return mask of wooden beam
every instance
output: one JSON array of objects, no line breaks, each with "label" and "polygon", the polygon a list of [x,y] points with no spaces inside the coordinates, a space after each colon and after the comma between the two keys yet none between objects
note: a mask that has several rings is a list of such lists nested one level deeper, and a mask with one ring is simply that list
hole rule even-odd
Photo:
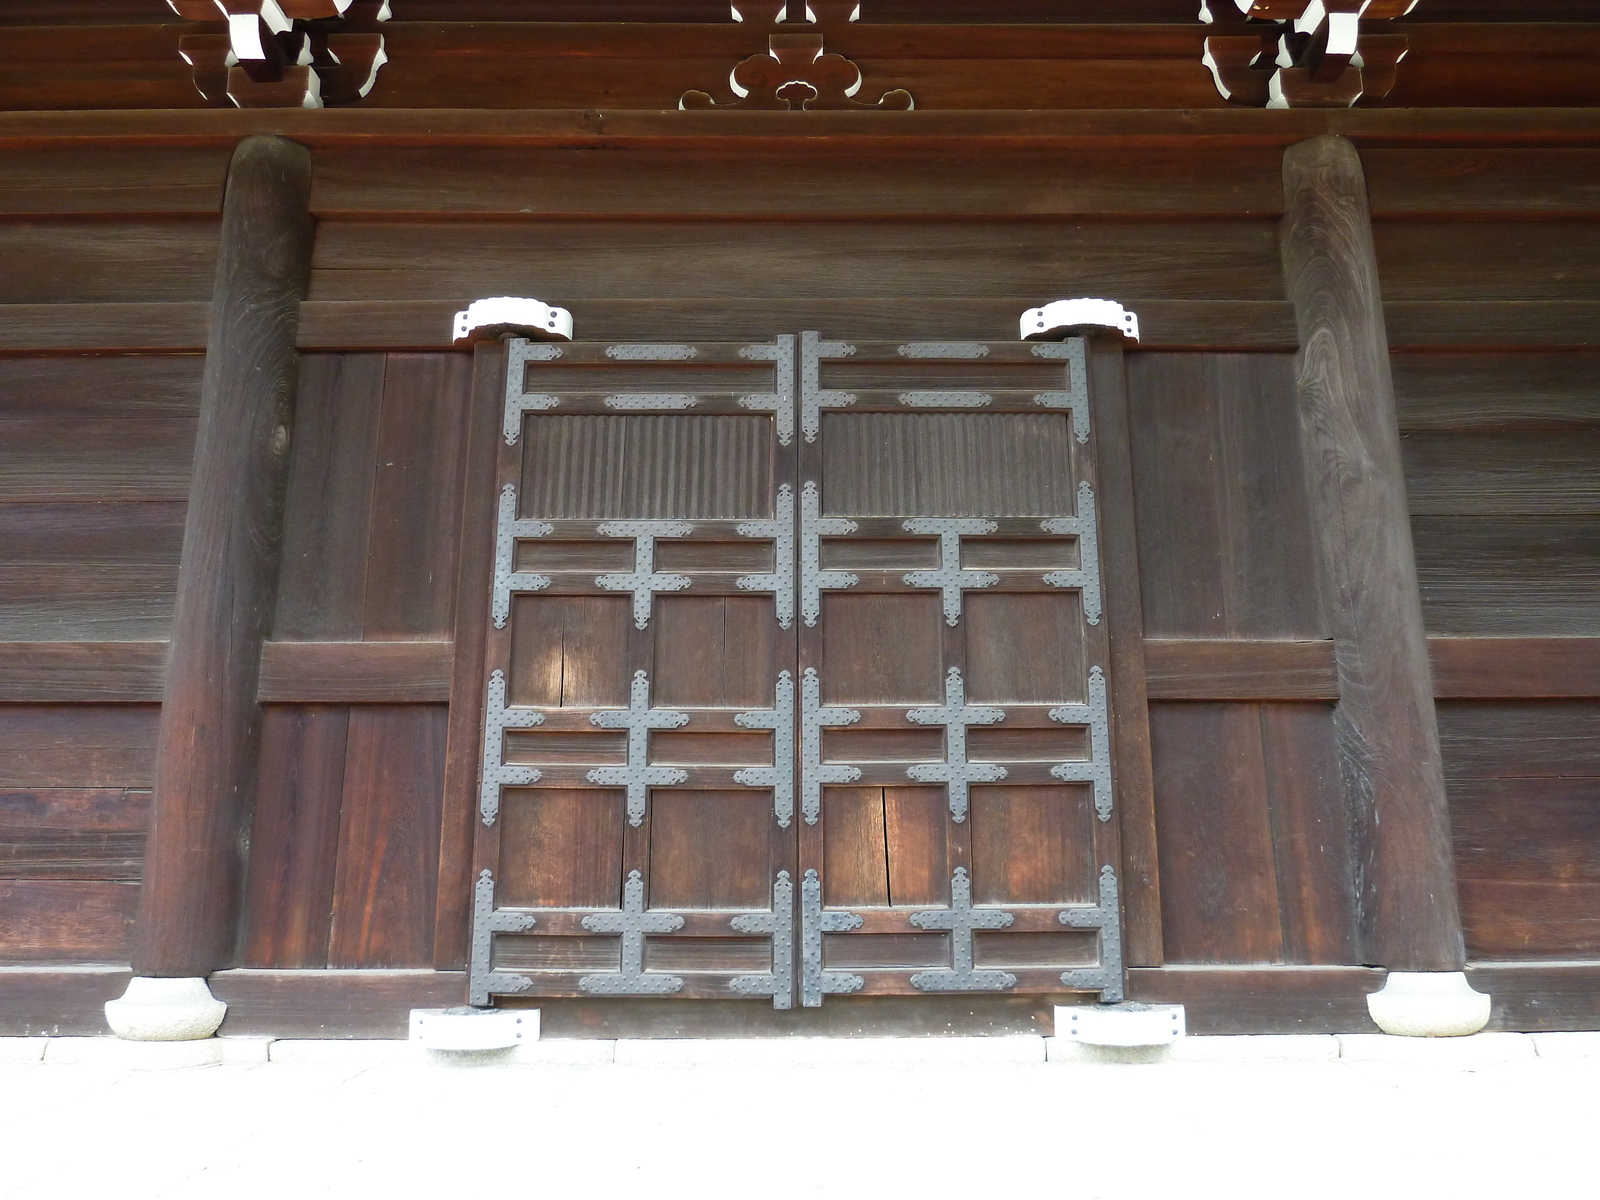
[{"label": "wooden beam", "polygon": [[258,677],[262,643],[269,627],[275,590],[298,363],[295,341],[298,307],[308,285],[314,225],[309,213],[310,157],[305,147],[278,137],[249,137],[234,152],[225,195],[204,378],[158,746],[151,828],[131,965],[138,976],[201,977],[228,963],[233,947],[259,735]]},{"label": "wooden beam", "polygon": [[0,703],[99,703],[160,702],[163,697],[167,642],[0,642]]},{"label": "wooden beam", "polygon": [[257,698],[261,703],[432,703],[449,701],[453,656],[453,644],[447,641],[395,642],[266,642],[262,647]]},{"label": "wooden beam", "polygon": [[1147,695],[1150,700],[1244,700],[1310,701],[1338,699],[1338,678],[1331,641],[1201,640],[1146,639],[1144,646]]},{"label": "wooden beam", "polygon": [[1600,696],[1600,638],[1449,638],[1428,638],[1435,697],[1442,699],[1589,698]]},{"label": "wooden beam", "polygon": [[1360,966],[1197,966],[1173,965],[1155,969],[1133,969],[1128,972],[1128,999],[1148,1003],[1180,1003],[1185,1005],[1188,1032],[1200,1035],[1378,1033],[1367,1010],[1366,996],[1384,985],[1384,972]]},{"label": "wooden beam", "polygon": [[1110,614],[1108,680],[1113,731],[1113,768],[1116,785],[1117,825],[1120,838],[1125,957],[1128,966],[1159,966],[1164,959],[1150,727],[1146,692],[1142,609],[1124,351],[1120,342],[1099,337],[1091,341],[1088,367],[1092,422],[1096,435],[1100,552],[1104,568],[1105,610]]},{"label": "wooden beam", "polygon": [[1356,912],[1364,962],[1400,971],[1460,971],[1465,961],[1436,721],[1373,240],[1362,167],[1354,146],[1344,138],[1324,136],[1292,146],[1284,156],[1285,210],[1281,240],[1288,296],[1295,305],[1301,348],[1297,356],[1297,388],[1325,612],[1334,636],[1339,692],[1335,725],[1347,805],[1352,813],[1357,883]]}]

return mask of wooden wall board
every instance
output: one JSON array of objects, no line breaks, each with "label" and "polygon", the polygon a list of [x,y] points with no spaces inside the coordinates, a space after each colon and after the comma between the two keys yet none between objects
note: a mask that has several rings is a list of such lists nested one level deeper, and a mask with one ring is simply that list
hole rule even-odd
[{"label": "wooden wall board", "polygon": [[1453,638],[1431,637],[1428,642],[1436,699],[1554,698],[1591,698],[1600,696],[1600,637],[1519,638],[1515,637]]},{"label": "wooden wall board", "polygon": [[1563,353],[1471,354],[1400,354],[1392,357],[1391,366],[1402,431],[1406,433],[1476,432],[1493,433],[1532,430],[1590,430],[1600,425],[1600,354],[1568,351]]},{"label": "wooden wall board", "polygon": [[466,999],[466,973],[425,970],[291,970],[235,969],[216,972],[208,980],[213,994],[229,1006],[218,1036],[268,1036],[278,1038],[342,1039],[405,1038],[412,1008],[457,1006]]},{"label": "wooden wall board", "polygon": [[1411,433],[1402,443],[1409,508],[1414,516],[1465,516],[1484,518],[1531,516],[1563,516],[1600,517],[1600,428],[1459,434],[1451,433]]},{"label": "wooden wall board", "polygon": [[203,356],[192,354],[147,354],[137,355],[0,359],[0,420],[31,418],[100,418],[122,416],[153,418],[193,418],[198,410]]},{"label": "wooden wall board", "polygon": [[186,500],[196,423],[193,418],[114,417],[110,418],[26,418],[0,421],[0,501],[69,502],[82,500],[173,501]]},{"label": "wooden wall board", "polygon": [[1480,214],[1517,214],[1521,216],[1572,216],[1600,209],[1600,151],[1588,148],[1552,148],[1394,149],[1373,147],[1361,150],[1368,181],[1370,202],[1375,217],[1406,216],[1470,217]]},{"label": "wooden wall board", "polygon": [[216,218],[173,218],[166,219],[82,220],[44,219],[0,221],[0,252],[9,268],[0,280],[0,303],[12,304],[205,301],[210,297],[216,259],[219,225]]},{"label": "wooden wall board", "polygon": [[334,900],[342,799],[345,785],[350,710],[338,704],[270,705],[264,708],[239,961],[250,967],[319,968],[327,967]]},{"label": "wooden wall board", "polygon": [[1156,702],[1150,712],[1162,878],[1163,922],[1167,962],[1198,964],[1299,962],[1333,964],[1349,962],[1354,950],[1349,836],[1334,756],[1331,711],[1325,704]]},{"label": "wooden wall board", "polygon": [[1293,701],[1337,699],[1337,678],[1331,641],[1171,639],[1145,639],[1146,684],[1151,700],[1274,700]]},{"label": "wooden wall board", "polygon": [[1439,703],[1441,743],[1448,778],[1600,778],[1600,702],[1577,700],[1514,701],[1452,701]]},{"label": "wooden wall board", "polygon": [[363,632],[372,505],[386,360],[382,354],[306,354],[301,359],[291,464],[285,503],[284,536],[272,637],[283,640],[360,641]]},{"label": "wooden wall board", "polygon": [[451,637],[471,357],[459,354],[389,355],[384,376],[383,407],[378,426],[370,535],[367,550],[362,629],[364,640],[421,640]]},{"label": "wooden wall board", "polygon": [[1219,355],[1140,353],[1129,356],[1130,423],[1140,535],[1139,555],[1147,638],[1260,638],[1314,640],[1328,636],[1320,611],[1293,393],[1292,359],[1287,355]]},{"label": "wooden wall board", "polygon": [[1504,517],[1470,515],[1458,517],[1416,517],[1412,524],[1426,624],[1433,635],[1455,637],[1584,637],[1600,635],[1600,526],[1592,515]]},{"label": "wooden wall board", "polygon": [[26,879],[0,881],[0,963],[50,962],[69,963],[118,963],[127,961],[139,889],[137,882]]},{"label": "wooden wall board", "polygon": [[203,349],[207,339],[210,303],[190,301],[186,302],[37,304],[0,304],[0,353],[74,350],[83,351],[169,350],[194,351]]},{"label": "wooden wall board", "polygon": [[444,641],[397,641],[389,642],[266,642],[263,647],[258,698],[264,703],[296,703],[387,704],[443,702],[449,700],[454,657],[452,642]]},{"label": "wooden wall board", "polygon": [[648,296],[660,300],[731,298],[776,299],[798,293],[831,298],[982,297],[1056,293],[1066,277],[1080,293],[1262,301],[1282,299],[1275,224],[1269,220],[1215,220],[1199,224],[1180,222],[875,222],[844,224],[809,221],[726,223],[705,221],[567,221],[425,224],[325,220],[319,227],[310,300],[453,299],[532,290],[562,300]]},{"label": "wooden wall board", "polygon": [[350,715],[329,957],[330,967],[415,967],[432,963],[446,723],[446,708],[437,705],[369,706],[354,708]]},{"label": "wooden wall board", "polygon": [[1384,986],[1384,971],[1356,966],[1309,966],[1207,967],[1171,965],[1156,969],[1130,969],[1127,989],[1130,1000],[1152,1003],[1184,1003],[1188,1032],[1196,1035],[1370,1033],[1379,1032],[1367,1011],[1366,996]]},{"label": "wooden wall board", "polygon": [[0,157],[0,214],[10,216],[97,213],[130,213],[215,214],[220,212],[228,158],[227,151],[211,147],[143,149],[111,147],[85,151],[62,146],[13,152]]},{"label": "wooden wall board", "polygon": [[[762,339],[781,328],[825,328],[836,322],[858,336],[880,339],[946,337],[1014,338],[1020,313],[1039,302],[1040,295],[975,299],[921,298],[914,311],[863,300],[774,299],[758,297],[706,300],[575,299],[555,291],[545,298],[572,310],[579,336],[588,339]],[[1140,315],[1142,345],[1148,349],[1199,348],[1281,350],[1295,347],[1292,312],[1286,303],[1273,301],[1141,299],[1124,295],[1121,302]],[[447,347],[454,315],[469,293],[447,300],[311,301],[301,305],[300,345],[305,349],[397,348],[423,349]],[[0,305],[0,349],[5,347],[6,310]]]},{"label": "wooden wall board", "polygon": [[0,704],[0,786],[9,789],[44,787],[98,788],[103,787],[149,788],[152,784],[158,706],[139,704]]},{"label": "wooden wall board", "polygon": [[491,147],[342,149],[316,152],[313,209],[323,220],[418,214],[460,219],[490,214],[516,220],[563,215],[783,216],[833,214],[872,218],[900,215],[1037,217],[1084,214],[1192,214],[1273,216],[1282,210],[1277,155],[1271,148],[1207,151],[1092,151],[1046,156],[1028,150],[835,152],[799,145],[788,151],[642,149],[605,153],[575,149],[511,150]]},{"label": "wooden wall board", "polygon": [[0,792],[0,879],[39,879],[137,882],[141,874],[150,799],[148,790],[119,788],[76,789],[52,788]]},{"label": "wooden wall board", "polygon": [[[1593,301],[1600,291],[1600,226],[1589,220],[1483,220],[1465,229],[1456,221],[1405,220],[1374,221],[1373,233],[1386,302],[1438,300]],[[1463,253],[1463,235],[1470,236],[1471,253]]]},{"label": "wooden wall board", "polygon": [[1600,1026],[1600,962],[1505,963],[1487,962],[1468,964],[1468,983],[1493,997],[1489,1030],[1524,1031],[1591,1031]]},{"label": "wooden wall board", "polygon": [[[1053,1029],[1052,997],[974,995],[870,996],[830,996],[822,1007],[775,1011],[769,1006],[740,1001],[631,998],[540,999],[541,1029],[546,1037],[584,1039],[634,1037],[651,1038],[950,1036],[1048,1035]],[[504,998],[503,1007],[518,1007],[516,998]]]},{"label": "wooden wall board", "polygon": [[60,642],[0,641],[0,703],[93,703],[160,702],[164,687],[167,646],[165,642]]},{"label": "wooden wall board", "polygon": [[108,1033],[103,1004],[124,995],[131,974],[125,967],[64,967],[12,966],[0,968],[0,1036],[15,1037],[104,1035]]}]

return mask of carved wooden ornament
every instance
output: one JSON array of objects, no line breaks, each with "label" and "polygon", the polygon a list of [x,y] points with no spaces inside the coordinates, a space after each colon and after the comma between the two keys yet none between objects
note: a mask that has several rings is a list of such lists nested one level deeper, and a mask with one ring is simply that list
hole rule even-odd
[{"label": "carved wooden ornament", "polygon": [[1201,19],[1208,24],[1230,27],[1229,32],[1206,37],[1203,62],[1211,72],[1221,95],[1232,102],[1260,107],[1347,107],[1361,100],[1381,100],[1394,85],[1398,64],[1409,48],[1405,34],[1383,31],[1388,21],[1410,12],[1418,0],[1202,0]]},{"label": "carved wooden ornament", "polygon": [[[859,18],[859,5],[853,0],[812,0],[806,7],[806,22],[783,22],[787,4],[781,0],[737,0],[732,4],[734,20],[770,29],[767,51],[747,57],[732,68],[727,81],[736,99],[720,103],[706,91],[693,90],[683,93],[678,107],[685,110],[724,108],[791,110],[864,109],[904,111],[914,108],[913,96],[902,88],[885,92],[875,102],[856,99],[864,83],[860,67],[842,55],[824,52],[824,35]],[[810,24],[815,31],[797,32],[796,27]]]}]

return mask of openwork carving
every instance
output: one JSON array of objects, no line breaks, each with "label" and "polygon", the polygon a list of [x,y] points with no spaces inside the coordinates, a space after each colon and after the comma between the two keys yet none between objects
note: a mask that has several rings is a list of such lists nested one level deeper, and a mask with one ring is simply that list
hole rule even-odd
[{"label": "openwork carving", "polygon": [[[754,54],[735,65],[727,78],[735,99],[720,103],[706,91],[685,91],[678,104],[681,109],[735,108],[788,110],[851,109],[910,110],[915,106],[911,94],[903,89],[887,90],[875,102],[856,99],[865,82],[858,66],[846,57],[824,51],[824,39],[859,18],[859,4],[854,0],[811,0],[805,6],[806,21],[783,21],[788,6],[785,0],[733,0],[734,19],[768,33],[766,52]],[[814,31],[796,32],[808,24],[814,27]]]},{"label": "openwork carving", "polygon": [[846,911],[828,911],[823,908],[821,883],[816,869],[807,869],[801,884],[801,994],[803,1007],[819,1007],[825,994],[844,994],[859,991],[865,984],[863,977],[849,972],[823,970],[823,934],[829,932],[849,932],[863,925],[863,918],[858,914]]},{"label": "openwork carving", "polygon": [[794,809],[793,768],[795,701],[793,680],[788,670],[779,674],[775,689],[774,707],[770,709],[745,711],[734,715],[735,723],[744,728],[773,730],[774,766],[744,768],[735,772],[733,777],[736,782],[748,786],[773,788],[774,816],[781,827],[787,828],[792,821]]},{"label": "openwork carving", "polygon": [[1385,31],[1389,20],[1409,13],[1418,0],[1202,0],[1201,20],[1219,27],[1219,33],[1206,38],[1203,61],[1211,72],[1221,95],[1232,102],[1259,107],[1347,107],[1363,99],[1379,100],[1391,90],[1409,42],[1405,34]]},{"label": "openwork carving", "polygon": [[179,39],[179,53],[192,68],[196,87],[211,103],[245,108],[268,107],[314,108],[355,103],[368,95],[387,56],[378,24],[390,18],[388,0],[168,0],[173,12],[192,21],[227,25],[227,33],[187,35]]},{"label": "openwork carving", "polygon": [[821,728],[853,725],[862,718],[859,710],[821,706],[820,680],[816,669],[807,667],[802,678],[801,724],[802,728],[802,815],[807,824],[815,825],[821,815],[821,788],[823,784],[845,784],[859,779],[861,772],[857,767],[839,764],[823,764],[821,750]]},{"label": "openwork carving", "polygon": [[469,1003],[476,1006],[487,1006],[491,994],[511,994],[527,990],[533,986],[533,981],[527,975],[493,971],[492,966],[493,934],[498,933],[524,933],[536,926],[536,918],[530,914],[494,909],[494,877],[490,870],[483,869],[474,885],[474,917],[469,978]]},{"label": "openwork carving", "polygon": [[480,815],[485,825],[492,825],[498,816],[501,788],[508,786],[528,786],[540,779],[541,771],[531,766],[509,765],[504,763],[504,734],[507,729],[528,729],[544,723],[544,716],[537,711],[507,708],[506,702],[506,683],[503,671],[496,670],[491,674],[487,690],[484,751],[480,790]]},{"label": "openwork carving", "polygon": [[648,739],[650,730],[679,728],[687,724],[690,718],[687,712],[650,708],[650,686],[647,672],[640,670],[633,675],[629,708],[623,710],[598,712],[591,715],[591,723],[600,728],[628,730],[626,766],[595,768],[587,773],[588,782],[603,786],[623,786],[627,790],[626,808],[629,824],[636,827],[641,825],[646,810],[649,787],[682,784],[688,777],[686,771],[673,767],[651,766],[648,762]]},{"label": "openwork carving", "polygon": [[944,706],[911,709],[906,715],[908,720],[923,725],[943,725],[945,729],[945,762],[917,764],[907,768],[907,776],[922,783],[947,783],[949,807],[953,822],[965,822],[969,804],[969,784],[975,782],[997,782],[1006,778],[1007,772],[1003,766],[991,763],[968,763],[966,755],[966,726],[974,724],[995,724],[1005,719],[1003,710],[991,707],[969,706],[965,702],[963,677],[959,668],[951,667],[946,676],[946,702]]},{"label": "openwork carving", "polygon": [[922,971],[912,975],[910,981],[913,987],[923,991],[1003,991],[1016,987],[1016,975],[1003,971],[974,969],[974,932],[1007,928],[1015,921],[1012,913],[994,908],[978,909],[972,905],[970,880],[964,867],[956,867],[951,882],[952,903],[948,910],[926,910],[910,914],[909,922],[921,929],[951,931],[952,969]]},{"label": "openwork carving", "polygon": [[1067,908],[1060,913],[1058,918],[1063,925],[1078,929],[1094,929],[1099,931],[1099,967],[1066,970],[1061,976],[1062,982],[1071,988],[1100,991],[1102,1003],[1120,1002],[1123,998],[1123,966],[1118,881],[1114,869],[1109,864],[1102,867],[1099,879],[1099,901],[1098,905]]},{"label": "openwork carving", "polygon": [[594,933],[621,935],[621,962],[619,971],[587,974],[580,978],[579,985],[584,992],[605,995],[667,995],[679,991],[685,983],[680,976],[665,974],[646,974],[643,963],[646,934],[673,933],[684,925],[684,917],[674,913],[646,911],[644,900],[644,885],[640,871],[634,869],[625,881],[622,911],[593,913],[582,918],[583,928]]},{"label": "openwork carving", "polygon": [[1064,724],[1085,725],[1089,728],[1091,756],[1088,761],[1075,761],[1059,764],[1051,769],[1051,775],[1065,782],[1087,782],[1093,784],[1095,805],[1098,818],[1103,822],[1109,820],[1112,810],[1111,756],[1106,683],[1102,669],[1097,665],[1091,668],[1088,681],[1089,703],[1085,705],[1071,704],[1052,708],[1048,714],[1051,720]]},{"label": "openwork carving", "polygon": [[772,973],[737,976],[729,981],[730,988],[748,996],[772,995],[774,1009],[789,1009],[792,1003],[794,946],[793,941],[793,885],[788,871],[778,871],[773,888],[773,907],[770,913],[741,914],[730,919],[730,926],[738,932],[771,936]]}]

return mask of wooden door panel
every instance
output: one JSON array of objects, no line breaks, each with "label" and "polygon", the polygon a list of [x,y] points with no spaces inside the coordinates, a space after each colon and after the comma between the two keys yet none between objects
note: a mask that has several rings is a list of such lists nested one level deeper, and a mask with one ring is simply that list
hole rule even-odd
[{"label": "wooden door panel", "polygon": [[472,979],[474,1003],[496,994],[745,997],[815,1006],[828,994],[899,995],[956,991],[1094,992],[1121,997],[1120,918],[1094,475],[1083,343],[845,344],[808,333],[759,344],[509,344],[487,689]]}]

